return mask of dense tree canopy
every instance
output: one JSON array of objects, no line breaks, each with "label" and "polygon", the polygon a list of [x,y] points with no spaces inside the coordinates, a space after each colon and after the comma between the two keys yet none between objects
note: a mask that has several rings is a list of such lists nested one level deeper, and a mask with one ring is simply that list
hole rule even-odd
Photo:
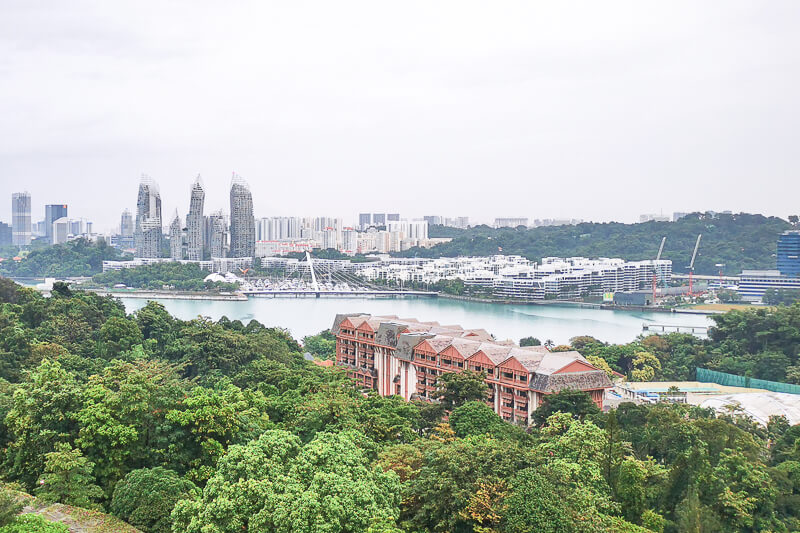
[{"label": "dense tree canopy", "polygon": [[102,271],[102,260],[116,260],[131,259],[131,256],[122,254],[119,250],[106,244],[104,240],[100,240],[96,243],[92,243],[84,239],[78,239],[64,244],[55,245],[33,250],[19,261],[14,261],[8,256],[0,265],[0,275],[15,277],[46,277],[92,276]]},{"label": "dense tree canopy", "polygon": [[[303,347],[284,331],[252,322],[175,319],[153,301],[129,316],[118,301],[78,291],[58,293],[49,298],[0,280],[0,479],[48,499],[109,510],[147,533],[276,532],[420,533],[431,532],[506,533],[529,531],[575,532],[794,531],[800,527],[800,430],[777,416],[765,428],[735,413],[716,416],[713,411],[680,404],[637,405],[625,403],[607,413],[600,412],[585,393],[571,390],[549,396],[534,414],[534,424],[526,429],[502,421],[485,402],[486,389],[480,374],[443,374],[440,403],[364,394],[337,368],[322,368],[302,358]],[[610,345],[589,337],[575,337],[571,346],[622,374],[684,379],[700,366],[778,377],[794,375],[798,353],[799,305],[720,315],[708,341],[678,334],[643,338],[626,345]],[[56,531],[40,518],[20,516],[0,531]],[[327,333],[305,339],[306,348],[329,338]]]},{"label": "dense tree canopy", "polygon": [[674,222],[651,222],[635,224],[609,223],[583,223],[576,225],[541,227],[529,229],[523,227],[494,229],[487,226],[477,226],[466,230],[436,226],[430,227],[430,237],[452,237],[453,241],[428,248],[413,248],[399,254],[408,257],[446,257],[476,255],[483,256],[499,253],[521,255],[538,262],[544,257],[619,257],[629,260],[653,259],[657,254],[662,236],[667,238],[662,258],[673,260],[673,271],[683,272],[689,264],[697,235],[702,233],[703,237],[695,265],[697,274],[717,275],[719,270],[716,264],[725,264],[725,272],[737,274],[743,269],[757,269],[774,268],[777,239],[781,232],[792,228],[788,222],[779,218],[747,214],[709,214],[694,213]]},{"label": "dense tree canopy", "polygon": [[93,281],[101,286],[110,288],[120,283],[130,288],[153,289],[159,289],[168,288],[180,290],[196,291],[209,289],[234,290],[238,287],[232,283],[203,281],[209,275],[209,271],[203,269],[196,263],[189,263],[165,262],[117,270],[112,270],[94,275]]}]

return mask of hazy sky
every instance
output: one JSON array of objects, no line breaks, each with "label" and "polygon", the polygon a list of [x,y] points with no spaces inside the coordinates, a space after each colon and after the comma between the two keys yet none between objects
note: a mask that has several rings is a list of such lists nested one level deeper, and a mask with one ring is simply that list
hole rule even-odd
[{"label": "hazy sky", "polygon": [[11,192],[27,189],[33,195],[34,221],[43,218],[44,203],[69,203],[71,217],[89,217],[100,231],[114,227],[123,208],[134,209],[139,176],[146,172],[160,183],[166,220],[177,207],[185,217],[192,180],[200,172],[207,187],[206,211],[226,207],[232,170],[251,182],[257,216],[330,214],[352,220],[359,211],[397,211],[410,216],[437,214],[487,220],[496,216],[561,217],[630,221],[647,212],[706,209],[758,212],[783,216],[800,211],[800,5],[799,1],[464,2],[344,2],[56,1],[0,0],[0,220],[9,221]]}]

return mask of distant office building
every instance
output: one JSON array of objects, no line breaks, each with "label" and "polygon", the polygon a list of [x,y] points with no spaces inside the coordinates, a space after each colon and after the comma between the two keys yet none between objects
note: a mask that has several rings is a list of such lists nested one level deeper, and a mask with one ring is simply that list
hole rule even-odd
[{"label": "distant office building", "polygon": [[206,219],[207,223],[208,247],[212,258],[222,258],[226,256],[227,242],[227,226],[225,218],[221,211],[209,215]]},{"label": "distant office building", "polygon": [[148,176],[142,175],[138,193],[135,229],[135,238],[136,256],[143,258],[156,258],[160,256],[163,232],[161,210],[161,201],[159,189],[155,181]]},{"label": "distant office building", "polygon": [[527,227],[528,223],[528,218],[524,217],[505,217],[503,218],[496,218],[494,222],[494,227],[499,228],[507,227],[514,228],[519,226],[523,226]]},{"label": "distant office building", "polygon": [[131,212],[126,208],[121,215],[120,226],[120,235],[123,237],[133,237],[135,228],[133,218]]},{"label": "distant office building", "polygon": [[791,277],[783,275],[777,270],[745,270],[741,272],[738,290],[742,300],[756,303],[761,302],[765,293],[768,289],[781,290],[800,290],[800,277]]},{"label": "distant office building", "polygon": [[374,213],[372,216],[372,225],[377,226],[385,226],[386,224],[386,215],[382,213]]},{"label": "distant office building", "polygon": [[67,242],[71,233],[71,223],[67,217],[62,217],[52,222],[51,227],[51,243],[55,245],[58,244],[63,244]]},{"label": "distant office building", "polygon": [[396,234],[400,240],[406,239],[419,240],[424,240],[428,239],[428,222],[425,220],[400,220],[398,221],[390,221],[388,224],[388,230],[390,234]]},{"label": "distant office building", "polygon": [[275,241],[293,239],[300,239],[302,236],[302,230],[306,227],[302,219],[298,217],[266,217],[258,220],[256,224],[256,241]]},{"label": "distant office building", "polygon": [[251,192],[248,185],[243,178],[234,173],[230,191],[230,232],[231,236],[230,257],[253,257],[255,253],[255,221],[253,213],[253,204]]},{"label": "distant office building", "polygon": [[84,236],[89,237],[93,232],[93,223],[85,219],[81,218],[82,219],[73,220],[75,219],[69,221],[69,233],[76,237],[80,236]]},{"label": "distant office building", "polygon": [[350,255],[354,255],[357,251],[358,247],[358,233],[354,229],[350,228],[345,228],[342,235],[341,251],[346,254]]},{"label": "distant office building", "polygon": [[427,216],[424,216],[423,218],[429,225],[443,225],[445,221],[444,217],[438,216],[431,215]]},{"label": "distant office building", "polygon": [[800,231],[796,230],[784,232],[779,238],[777,245],[777,268],[782,275],[792,277],[800,277]]},{"label": "distant office building", "polygon": [[446,226],[464,229],[468,228],[469,224],[469,217],[457,217],[453,218],[445,218],[444,225]]},{"label": "distant office building", "polygon": [[183,243],[182,226],[180,218],[176,209],[174,216],[169,228],[170,242],[170,259],[179,260],[183,259]]},{"label": "distant office building", "polygon": [[331,229],[339,231],[343,228],[343,221],[341,218],[329,217],[317,217],[313,219],[313,227],[314,231],[325,231]]},{"label": "distant office building", "polygon": [[41,238],[47,238],[46,224],[44,219],[36,222],[32,222],[32,239]]},{"label": "distant office building", "polygon": [[203,237],[204,223],[204,218],[203,214],[204,206],[204,199],[205,195],[201,178],[199,174],[192,186],[190,200],[189,212],[186,219],[187,233],[187,260],[199,261],[203,259],[203,251],[204,241]]},{"label": "distant office building", "polygon": [[329,228],[325,230],[320,232],[320,238],[317,240],[320,244],[322,249],[338,249],[339,245],[338,234],[336,230],[332,228]]},{"label": "distant office building", "polygon": [[386,215],[386,221],[399,221],[401,216],[397,213],[390,213]]},{"label": "distant office building", "polygon": [[12,243],[12,229],[10,225],[6,223],[0,222],[0,247],[5,246],[10,246]]},{"label": "distant office building", "polygon": [[28,192],[12,193],[12,244],[18,246],[26,246],[30,245],[32,238],[31,209],[31,197]]},{"label": "distant office building", "polygon": [[642,214],[639,218],[639,222],[642,223],[653,221],[658,222],[669,222],[671,217],[657,214]]},{"label": "distant office building", "polygon": [[581,219],[535,219],[533,223],[533,227],[548,227],[553,226],[576,225],[581,223],[584,221]]},{"label": "distant office building", "polygon": [[359,216],[359,229],[366,230],[372,223],[372,217],[370,213],[360,213]]},{"label": "distant office building", "polygon": [[44,221],[45,227],[45,235],[50,243],[53,244],[53,223],[57,220],[68,216],[68,208],[66,204],[50,204],[45,206],[45,217]]}]

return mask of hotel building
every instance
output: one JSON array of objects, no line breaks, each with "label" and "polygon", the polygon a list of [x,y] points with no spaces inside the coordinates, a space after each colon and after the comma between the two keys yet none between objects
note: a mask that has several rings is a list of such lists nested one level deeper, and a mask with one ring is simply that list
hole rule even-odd
[{"label": "hotel building", "polygon": [[602,408],[605,390],[613,387],[605,372],[593,366],[578,352],[551,352],[543,346],[521,348],[510,341],[499,342],[483,329],[464,329],[459,326],[444,326],[434,322],[422,322],[390,316],[375,316],[363,314],[337,314],[331,330],[336,337],[336,360],[363,388],[376,390],[382,396],[398,395],[409,401],[413,399],[431,400],[436,392],[438,379],[443,374],[471,370],[485,373],[489,392],[485,402],[506,421],[529,424],[532,414],[541,404],[545,396],[566,389],[574,389],[586,391],[598,407]]}]

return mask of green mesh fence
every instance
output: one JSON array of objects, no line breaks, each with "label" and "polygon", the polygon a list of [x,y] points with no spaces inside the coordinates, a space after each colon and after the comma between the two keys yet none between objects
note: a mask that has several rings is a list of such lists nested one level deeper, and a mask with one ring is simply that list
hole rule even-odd
[{"label": "green mesh fence", "polygon": [[697,368],[696,373],[696,379],[700,382],[713,383],[728,386],[755,388],[776,392],[796,394],[800,394],[800,385],[789,384],[736,375],[702,368]]}]

